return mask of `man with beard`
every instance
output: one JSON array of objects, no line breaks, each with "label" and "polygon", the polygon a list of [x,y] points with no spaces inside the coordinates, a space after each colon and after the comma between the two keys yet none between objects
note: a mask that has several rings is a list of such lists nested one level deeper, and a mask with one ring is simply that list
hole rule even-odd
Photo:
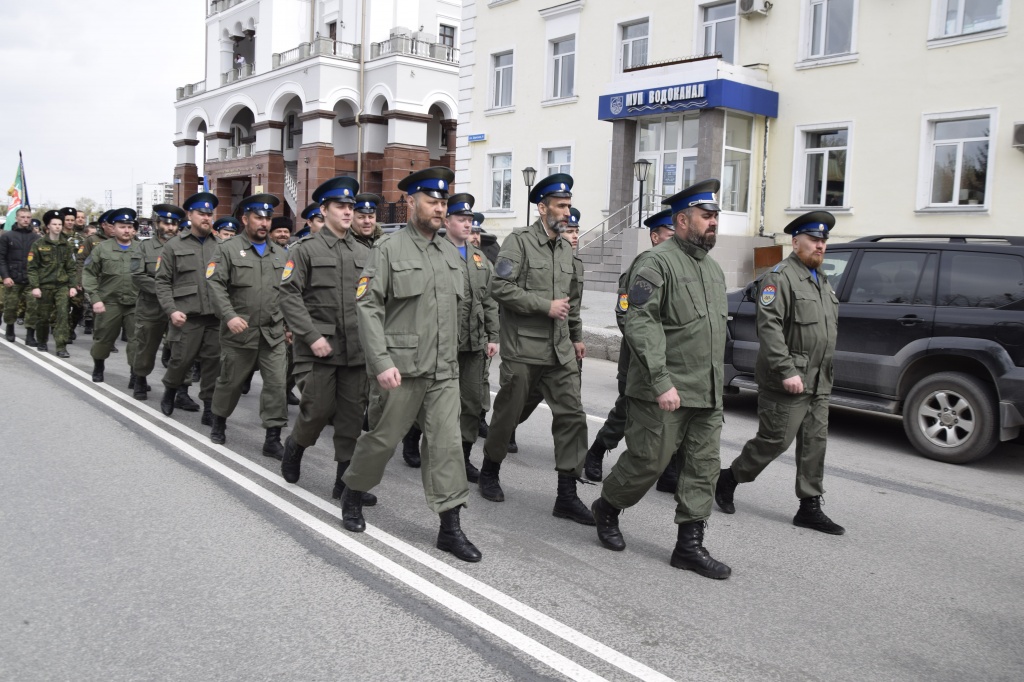
[{"label": "man with beard", "polygon": [[760,342],[755,371],[758,388],[759,427],[756,436],[747,442],[729,468],[722,469],[717,483],[715,499],[722,512],[735,513],[733,496],[737,484],[751,482],[796,440],[796,495],[801,502],[793,525],[835,535],[842,535],[846,531],[821,511],[829,403],[833,380],[833,359],[836,343],[838,315],[838,300],[824,273],[819,271],[826,249],[826,243],[835,222],[834,215],[824,211],[812,211],[793,220],[783,231],[792,235],[793,252],[762,279],[757,310],[757,335]]},{"label": "man with beard", "polygon": [[716,243],[719,207],[715,195],[721,183],[715,178],[695,184],[662,202],[672,207],[674,236],[651,253],[636,270],[629,284],[624,336],[631,352],[626,389],[628,404],[625,430],[626,448],[604,482],[601,497],[592,505],[599,541],[610,550],[620,551],[626,548],[618,523],[619,512],[636,504],[653,485],[682,443],[683,447],[676,493],[677,543],[670,560],[671,566],[716,579],[728,579],[732,569],[712,558],[703,546],[704,525],[711,512],[713,492],[720,468],[720,436],[723,418],[722,387],[727,308],[725,281],[722,269],[708,254]]},{"label": "man with beard", "polygon": [[16,212],[14,225],[10,231],[0,232],[0,275],[4,288],[4,321],[6,325],[5,339],[13,343],[16,338],[15,332],[19,306],[25,305],[24,320],[26,330],[25,345],[33,347],[38,345],[35,333],[36,319],[36,300],[31,293],[33,287],[29,286],[27,257],[33,243],[41,237],[32,230],[31,208],[22,206]]},{"label": "man with beard", "polygon": [[158,204],[153,207],[153,238],[141,242],[133,254],[131,261],[132,278],[139,292],[136,304],[136,351],[131,377],[134,399],[146,401],[150,388],[146,379],[154,369],[156,353],[168,328],[168,318],[157,300],[155,287],[156,267],[165,244],[177,234],[180,221],[184,219],[185,213],[180,207],[168,204]]},{"label": "man with beard", "polygon": [[170,326],[168,339],[171,344],[171,359],[162,380],[165,390],[161,402],[161,411],[169,417],[176,407],[189,411],[198,411],[198,406],[187,394],[186,378],[191,374],[195,359],[200,358],[202,368],[200,394],[204,407],[201,424],[212,427],[212,397],[220,366],[219,321],[216,316],[207,281],[204,275],[218,245],[217,239],[212,233],[212,215],[219,202],[213,193],[201,192],[187,198],[182,207],[186,212],[190,229],[169,240],[158,258],[155,286],[158,301],[169,318]]},{"label": "man with beard", "polygon": [[539,390],[551,410],[557,489],[552,515],[586,525],[594,525],[593,515],[576,494],[587,446],[587,424],[581,401],[580,364],[585,354],[571,243],[560,237],[569,222],[573,180],[568,174],[554,174],[540,181],[530,193],[530,201],[538,205],[539,218],[532,226],[514,230],[502,243],[491,291],[501,310],[501,347],[500,388],[496,398],[478,482],[480,493],[485,499],[501,503],[505,498],[499,479],[499,470],[508,450],[509,440],[533,391]]},{"label": "man with beard", "polygon": [[274,208],[281,202],[274,195],[257,194],[243,199],[239,205],[244,230],[235,237],[222,243],[208,263],[205,273],[215,314],[220,320],[221,367],[216,382],[212,404],[213,422],[209,438],[216,444],[226,443],[226,420],[233,412],[242,393],[242,386],[250,380],[255,369],[259,369],[263,383],[260,398],[260,417],[266,433],[262,451],[265,456],[281,459],[284,450],[280,437],[281,428],[287,424],[287,407],[285,399],[285,379],[286,363],[284,325],[280,305],[280,287],[286,263],[285,250],[267,241]]},{"label": "man with beard", "polygon": [[378,484],[398,443],[415,421],[422,425],[427,445],[422,454],[422,480],[428,504],[441,519],[436,547],[470,563],[481,560],[481,553],[462,532],[459,515],[469,496],[464,460],[459,441],[459,305],[466,292],[460,254],[450,241],[436,235],[443,223],[453,171],[444,167],[433,167],[408,175],[397,186],[408,193],[409,224],[394,234],[381,238],[372,250],[356,291],[360,341],[366,355],[368,373],[376,383],[370,402],[370,430],[359,438],[343,481],[346,486],[341,498],[343,526],[352,533],[365,531],[361,495]]},{"label": "man with beard", "polygon": [[286,252],[292,237],[293,221],[289,218],[282,216],[273,218],[271,224],[271,228],[268,236],[268,240],[280,247]]},{"label": "man with beard", "polygon": [[355,212],[352,228],[355,237],[370,249],[383,233],[381,229],[377,224],[376,217],[377,206],[381,201],[381,197],[371,193],[362,193],[356,197]]}]

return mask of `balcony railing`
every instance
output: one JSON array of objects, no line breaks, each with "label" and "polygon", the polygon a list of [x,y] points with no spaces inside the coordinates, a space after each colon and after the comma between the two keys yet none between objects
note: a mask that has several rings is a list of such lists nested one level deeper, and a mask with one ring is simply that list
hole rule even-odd
[{"label": "balcony railing", "polygon": [[176,102],[206,92],[206,80],[180,87],[176,89]]},{"label": "balcony railing", "polygon": [[224,148],[220,148],[220,160],[222,161],[246,158],[252,156],[253,146],[252,144],[242,144],[237,146]]},{"label": "balcony railing", "polygon": [[211,0],[207,16],[209,17],[219,13],[246,1],[247,0]]},{"label": "balcony railing", "polygon": [[401,36],[395,36],[386,41],[371,44],[369,59],[372,60],[393,55],[407,55],[454,64],[459,64],[459,49],[442,44],[424,42],[409,37]]},{"label": "balcony railing", "polygon": [[282,53],[273,54],[272,69],[276,69],[314,57],[320,56],[335,57],[345,60],[358,61],[360,54],[360,45],[352,44],[321,37],[316,39],[311,43],[302,43],[297,47]]},{"label": "balcony railing", "polygon": [[221,74],[221,86],[251,77],[254,73],[254,64],[246,64]]}]

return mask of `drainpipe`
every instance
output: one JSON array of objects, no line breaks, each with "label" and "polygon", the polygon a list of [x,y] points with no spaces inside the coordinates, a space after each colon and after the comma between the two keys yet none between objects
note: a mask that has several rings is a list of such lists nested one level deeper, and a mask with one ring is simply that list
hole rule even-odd
[{"label": "drainpipe", "polygon": [[763,143],[762,168],[762,173],[760,203],[758,236],[764,237],[765,223],[766,190],[767,182],[767,152],[769,136],[770,122],[770,118],[765,116],[765,125]]},{"label": "drainpipe", "polygon": [[367,0],[362,0],[360,27],[361,35],[359,66],[359,74],[358,109],[355,116],[357,131],[357,180],[362,187],[363,181],[363,148],[364,144],[363,133],[363,124],[360,118],[363,112],[365,79],[365,55],[368,47],[366,34]]}]

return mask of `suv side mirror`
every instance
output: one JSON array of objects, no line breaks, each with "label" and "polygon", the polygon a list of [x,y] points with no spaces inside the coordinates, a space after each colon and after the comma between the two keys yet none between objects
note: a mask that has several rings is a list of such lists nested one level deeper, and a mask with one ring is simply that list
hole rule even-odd
[{"label": "suv side mirror", "polygon": [[743,297],[745,301],[755,301],[757,296],[759,280],[754,280],[747,284],[744,290]]}]

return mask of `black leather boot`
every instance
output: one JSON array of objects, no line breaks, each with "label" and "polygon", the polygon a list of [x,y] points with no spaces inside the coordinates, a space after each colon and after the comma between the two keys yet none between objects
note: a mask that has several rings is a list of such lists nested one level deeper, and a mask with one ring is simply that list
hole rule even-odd
[{"label": "black leather boot", "polygon": [[161,400],[161,404],[160,405],[162,413],[167,416],[172,415],[175,407],[175,401],[178,388],[165,388],[164,394]]},{"label": "black leather boot", "polygon": [[603,546],[614,551],[623,551],[626,546],[624,539],[619,529],[618,518],[621,511],[600,497],[592,504],[591,509],[597,528],[598,538]]},{"label": "black leather boot", "polygon": [[281,469],[282,476],[286,482],[295,483],[299,480],[301,471],[301,462],[305,449],[305,447],[298,444],[292,436],[288,436],[285,442],[282,458]]},{"label": "black leather boot", "polygon": [[341,496],[342,522],[343,527],[348,531],[360,533],[365,531],[365,521],[362,512],[362,492],[346,487]]},{"label": "black leather boot", "polygon": [[438,549],[451,553],[461,560],[468,562],[478,562],[482,557],[481,552],[470,542],[461,529],[459,515],[461,505],[440,513],[440,528],[436,543]]},{"label": "black leather boot", "polygon": [[26,329],[25,344],[27,346],[34,347],[38,345],[34,329]]},{"label": "black leather boot", "polygon": [[422,433],[420,429],[413,425],[403,439],[403,458],[408,466],[415,468],[421,468],[420,441]]},{"label": "black leather boot", "polygon": [[577,479],[573,475],[558,473],[557,495],[552,514],[558,518],[565,518],[584,525],[595,526],[595,521],[591,512],[577,496]]},{"label": "black leather boot", "polygon": [[466,471],[467,481],[471,483],[478,482],[479,474],[479,469],[472,464],[470,457],[473,443],[469,442],[463,442],[462,444]]},{"label": "black leather boot", "polygon": [[246,395],[250,392],[253,375],[251,372],[250,374],[243,383],[241,387],[241,394]]},{"label": "black leather boot", "polygon": [[479,422],[478,433],[479,437],[486,439],[489,433],[489,427],[485,417],[486,417],[486,412],[481,409]]},{"label": "black leather boot", "polygon": [[[214,415],[212,412],[212,401],[205,401],[204,399],[203,404],[204,404],[203,413],[201,417],[201,424],[208,426],[212,426],[214,422]],[[180,389],[179,391],[179,397],[181,394]]]},{"label": "black leather boot", "polygon": [[584,474],[589,481],[600,482],[603,480],[603,458],[606,452],[605,448],[595,440],[586,454],[584,466]]},{"label": "black leather boot", "polygon": [[56,357],[63,359],[67,359],[70,358],[70,354],[64,349],[58,349],[56,352]]},{"label": "black leather boot", "polygon": [[5,339],[9,342],[16,342],[15,325],[13,324],[8,324],[6,327]]},{"label": "black leather boot", "polygon": [[674,455],[657,481],[656,486],[656,491],[671,493],[675,493],[678,481],[678,457]]},{"label": "black leather boot", "polygon": [[[346,487],[342,479],[343,476],[349,466],[349,462],[337,462],[337,468],[336,481],[332,493],[332,499],[339,499],[343,493]],[[376,496],[368,492],[362,492],[362,506],[375,506],[378,500]]]},{"label": "black leather boot", "polygon": [[512,454],[516,454],[519,450],[516,441],[516,432],[514,429],[511,435],[507,448],[507,452]]},{"label": "black leather boot", "polygon": [[715,491],[715,500],[717,505],[724,513],[731,514],[735,513],[734,494],[736,488],[738,484],[730,468],[721,469],[720,474]]},{"label": "black leather boot", "polygon": [[192,382],[196,384],[200,383],[201,379],[201,365],[198,360],[194,362],[192,370]]},{"label": "black leather boot", "polygon": [[287,405],[292,405],[296,406],[300,404],[300,400],[293,390],[288,390],[286,394],[286,401]]},{"label": "black leather boot", "polygon": [[85,320],[83,324],[83,333],[86,335],[92,335],[94,326],[93,323],[93,319],[90,318]]},{"label": "black leather boot", "polygon": [[705,521],[696,521],[691,523],[679,524],[676,546],[671,556],[670,563],[673,567],[685,570],[691,570],[705,577],[720,580],[728,578],[731,574],[731,568],[713,558],[703,546],[704,529]]},{"label": "black leather boot", "polygon": [[170,345],[165,343],[162,350],[161,357],[161,363],[164,368],[168,368],[171,357],[171,349]]},{"label": "black leather boot", "polygon": [[[199,406],[188,394],[188,385],[182,385],[177,390],[177,394],[175,398],[175,407],[190,412],[195,412],[200,410]],[[212,422],[203,421],[203,425],[210,425]]]},{"label": "black leather boot", "polygon": [[212,423],[210,435],[211,442],[215,444],[224,444],[226,441],[226,418],[213,414],[212,417]]},{"label": "black leather boot", "polygon": [[[266,428],[265,439],[262,449],[263,455],[279,460],[283,460],[284,448],[280,440],[281,427]],[[296,480],[298,480],[298,471],[296,468]]]},{"label": "black leather boot", "polygon": [[133,398],[137,400],[146,400],[148,397],[148,391],[151,389],[145,377],[136,377],[133,393]]},{"label": "black leather boot", "polygon": [[479,471],[478,481],[478,485],[480,493],[485,499],[496,502],[503,502],[505,498],[499,480],[500,464],[487,459],[485,454],[482,466]]},{"label": "black leather boot", "polygon": [[93,383],[100,383],[104,381],[105,360],[94,359],[94,367],[91,378]]},{"label": "black leather boot", "polygon": [[833,522],[821,509],[822,500],[821,496],[800,499],[800,507],[792,522],[795,526],[802,527],[833,535],[842,535],[846,532],[843,527]]},{"label": "black leather boot", "polygon": [[132,373],[130,370],[130,373],[128,385],[128,389],[134,389],[136,384],[136,376],[133,371]]}]

